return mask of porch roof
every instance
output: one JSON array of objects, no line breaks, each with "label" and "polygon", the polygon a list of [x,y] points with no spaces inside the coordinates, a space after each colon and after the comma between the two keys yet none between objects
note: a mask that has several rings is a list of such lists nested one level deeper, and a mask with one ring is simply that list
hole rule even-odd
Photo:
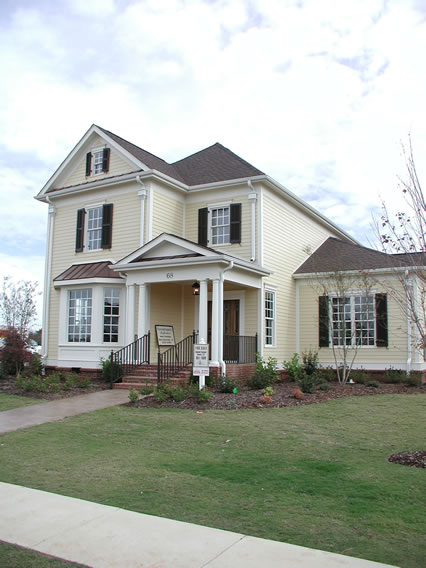
[{"label": "porch roof", "polygon": [[75,264],[72,265],[56,277],[54,279],[55,282],[62,281],[75,280],[91,278],[122,278],[110,268],[111,262],[107,260],[98,262]]}]

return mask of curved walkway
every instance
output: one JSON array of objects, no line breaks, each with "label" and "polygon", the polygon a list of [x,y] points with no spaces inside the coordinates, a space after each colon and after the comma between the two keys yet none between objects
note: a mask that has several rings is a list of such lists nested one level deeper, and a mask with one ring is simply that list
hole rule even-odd
[{"label": "curved walkway", "polygon": [[128,396],[128,390],[113,389],[96,392],[28,406],[21,407],[1,412],[0,413],[0,434],[24,428],[64,419],[64,418],[118,405],[129,401]]},{"label": "curved walkway", "polygon": [[0,482],[0,540],[94,568],[290,568],[379,568],[387,565],[269,540],[252,537],[241,534],[138,513],[68,497]]}]

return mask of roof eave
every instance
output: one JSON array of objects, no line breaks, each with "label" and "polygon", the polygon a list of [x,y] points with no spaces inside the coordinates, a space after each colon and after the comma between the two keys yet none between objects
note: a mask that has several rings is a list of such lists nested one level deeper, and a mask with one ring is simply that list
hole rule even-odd
[{"label": "roof eave", "polygon": [[344,270],[323,272],[307,273],[299,273],[297,274],[293,273],[292,277],[295,279],[303,279],[324,278],[332,276],[336,274],[336,273],[340,274],[353,275],[363,273],[371,274],[378,273],[387,274],[398,273],[402,273],[406,271],[412,272],[421,270],[422,271],[426,270],[426,267],[419,267],[413,266],[411,267],[405,266],[403,267],[390,267],[384,268],[366,269],[362,269]]}]

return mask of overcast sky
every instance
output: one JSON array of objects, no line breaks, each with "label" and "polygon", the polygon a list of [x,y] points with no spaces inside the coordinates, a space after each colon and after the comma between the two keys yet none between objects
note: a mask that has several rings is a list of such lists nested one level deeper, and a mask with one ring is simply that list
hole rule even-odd
[{"label": "overcast sky", "polygon": [[43,282],[47,206],[32,199],[93,122],[169,161],[177,160],[218,141],[293,191],[365,244],[369,243],[371,213],[384,198],[388,204],[397,204],[397,176],[405,173],[400,144],[411,133],[418,170],[426,172],[426,88],[425,65],[426,43],[426,0],[0,0],[0,229],[1,233],[0,274]]}]

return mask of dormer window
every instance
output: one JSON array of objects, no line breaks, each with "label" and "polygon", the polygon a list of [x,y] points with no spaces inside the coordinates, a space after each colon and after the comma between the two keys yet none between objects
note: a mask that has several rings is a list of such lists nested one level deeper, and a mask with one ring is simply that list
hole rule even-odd
[{"label": "dormer window", "polygon": [[107,173],[109,169],[110,148],[98,148],[86,154],[86,177],[103,173]]}]

